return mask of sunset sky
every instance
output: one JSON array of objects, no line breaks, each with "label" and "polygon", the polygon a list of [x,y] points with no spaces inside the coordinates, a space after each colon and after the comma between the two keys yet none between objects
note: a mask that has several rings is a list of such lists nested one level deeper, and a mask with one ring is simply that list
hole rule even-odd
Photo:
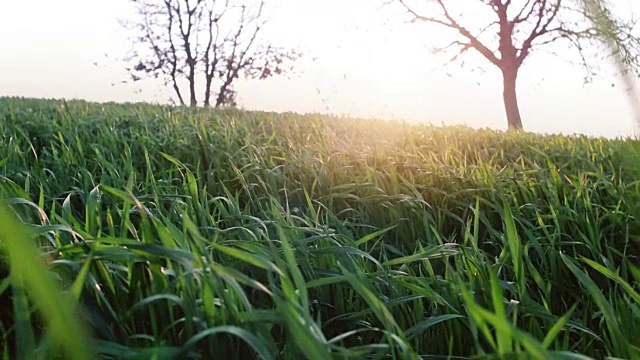
[{"label": "sunset sky", "polygon": [[[486,66],[486,74],[471,70],[484,64],[476,55],[464,58],[471,67],[462,69],[457,65],[444,66],[447,57],[431,55],[429,48],[437,34],[417,24],[406,24],[396,9],[379,7],[380,0],[274,0],[273,20],[269,33],[275,43],[298,47],[307,55],[298,67],[298,74],[290,79],[283,77],[260,81],[242,81],[237,87],[243,108],[276,111],[317,112],[450,124],[466,124],[474,127],[507,128],[502,103],[500,76],[496,69]],[[130,47],[126,31],[119,26],[118,19],[132,16],[131,8],[127,0],[19,0],[0,3],[0,96],[20,96],[54,98],[78,98],[96,101],[138,101],[165,102],[172,94],[159,83],[121,84],[128,77],[121,59]],[[551,55],[540,54],[531,60],[522,71],[518,82],[520,103],[525,129],[545,133],[578,133],[607,136],[631,135],[635,128],[631,109],[622,84],[617,78],[605,77],[583,86],[583,70]],[[626,8],[640,14],[640,1],[618,0],[632,4]]]}]

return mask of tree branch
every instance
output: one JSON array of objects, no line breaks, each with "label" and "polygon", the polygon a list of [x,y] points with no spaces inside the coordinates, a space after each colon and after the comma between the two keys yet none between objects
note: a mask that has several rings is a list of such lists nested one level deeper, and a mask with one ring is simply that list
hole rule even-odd
[{"label": "tree branch", "polygon": [[420,15],[416,11],[406,4],[405,0],[399,0],[399,2],[410,14],[414,16],[414,21],[420,21],[438,24],[457,31],[462,36],[469,40],[469,45],[477,51],[493,64],[499,67],[500,61],[495,55],[494,52],[478,40],[476,36],[472,35],[470,31],[456,22],[450,15],[443,1],[444,0],[435,0],[440,6],[443,11],[446,21],[432,17]]},{"label": "tree branch", "polygon": [[[548,27],[556,18],[562,5],[562,0],[557,0],[550,10],[546,9],[547,4],[547,0],[536,0],[536,4],[539,5],[537,19],[535,25],[527,38],[523,43],[519,50],[519,53],[516,59],[519,67],[530,52],[533,42],[538,38],[548,33]],[[551,15],[545,20],[543,20],[545,16],[545,11],[550,11]],[[532,9],[535,7],[535,3]]]}]

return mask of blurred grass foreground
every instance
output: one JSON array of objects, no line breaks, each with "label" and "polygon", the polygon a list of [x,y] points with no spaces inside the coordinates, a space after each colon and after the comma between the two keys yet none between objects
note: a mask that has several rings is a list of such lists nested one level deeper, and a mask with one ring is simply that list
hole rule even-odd
[{"label": "blurred grass foreground", "polygon": [[201,110],[145,105],[92,104],[86,102],[0,98],[0,255],[0,342],[4,359],[150,359],[495,359],[499,358],[564,359],[640,358],[640,214],[638,141],[540,135],[317,116],[221,110]]}]

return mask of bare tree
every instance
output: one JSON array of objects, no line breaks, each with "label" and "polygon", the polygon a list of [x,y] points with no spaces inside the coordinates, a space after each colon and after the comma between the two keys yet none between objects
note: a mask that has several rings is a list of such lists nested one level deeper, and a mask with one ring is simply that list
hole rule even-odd
[{"label": "bare tree", "polygon": [[405,8],[415,22],[424,22],[449,31],[454,35],[451,42],[435,51],[453,51],[453,62],[472,49],[501,71],[503,82],[503,100],[509,129],[523,129],[517,96],[517,78],[523,63],[539,48],[549,48],[552,44],[561,45],[574,50],[587,74],[585,80],[590,80],[598,66],[592,59],[600,55],[612,56],[622,59],[634,73],[640,68],[640,38],[634,34],[635,22],[614,16],[605,0],[596,1],[590,0],[391,0]]},{"label": "bare tree", "polygon": [[127,69],[135,82],[145,77],[163,78],[165,84],[171,86],[180,104],[186,105],[181,84],[186,83],[189,106],[198,106],[198,89],[202,91],[202,105],[207,106],[235,106],[236,93],[233,88],[234,81],[242,77],[249,79],[263,79],[292,71],[295,61],[302,55],[294,50],[275,46],[261,36],[267,21],[265,0],[130,0],[136,7],[138,19],[124,25],[135,32],[132,50],[126,60],[133,65]]}]

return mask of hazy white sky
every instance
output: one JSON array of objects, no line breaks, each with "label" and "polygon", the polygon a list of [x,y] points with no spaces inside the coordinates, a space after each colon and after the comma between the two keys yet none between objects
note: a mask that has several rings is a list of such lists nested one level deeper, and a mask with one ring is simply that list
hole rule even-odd
[{"label": "hazy white sky", "polygon": [[[499,73],[489,66],[484,74],[461,69],[456,65],[444,68],[445,58],[432,55],[428,46],[434,34],[415,24],[405,24],[394,13],[382,11],[374,4],[380,0],[269,0],[279,4],[270,30],[275,42],[301,47],[308,55],[297,71],[301,74],[292,78],[275,78],[264,81],[244,81],[239,84],[240,104],[247,109],[305,112],[326,112],[356,116],[402,119],[450,124],[464,123],[474,127],[506,128]],[[0,96],[19,96],[57,98],[79,98],[96,101],[140,101],[165,102],[172,94],[160,84],[149,81],[133,85],[120,83],[128,77],[120,60],[129,48],[126,31],[119,26],[118,19],[130,16],[131,10],[127,0],[3,0],[0,4]],[[538,55],[522,70],[518,83],[521,108],[525,129],[538,132],[577,133],[608,136],[631,135],[635,128],[631,109],[621,82],[614,78],[605,78],[584,86],[582,69],[548,55]],[[618,0],[638,3],[632,6],[640,14],[640,2],[633,0]],[[471,55],[466,62],[473,64],[478,58]]]}]

